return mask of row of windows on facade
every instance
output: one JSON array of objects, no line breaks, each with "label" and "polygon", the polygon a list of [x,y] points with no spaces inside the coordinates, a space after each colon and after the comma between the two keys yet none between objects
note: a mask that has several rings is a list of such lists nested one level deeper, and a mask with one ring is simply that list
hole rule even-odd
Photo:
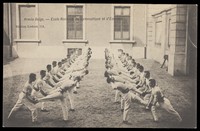
[{"label": "row of windows on facade", "polygon": [[[83,20],[82,22],[83,16],[83,7],[81,6],[67,6],[67,39],[83,39]],[[130,7],[115,7],[114,10],[114,39],[117,40],[130,40]],[[24,21],[24,18],[33,16],[34,18],[35,14],[35,6],[28,6],[30,7],[24,6],[19,6],[19,24],[21,25],[28,24],[32,24],[31,22]],[[24,36],[26,36],[26,30],[22,28],[19,33],[20,35],[20,39],[23,39]],[[36,30],[32,29],[33,32]],[[30,34],[29,32],[29,38],[30,36],[31,32]],[[35,24],[34,22],[32,23]]]},{"label": "row of windows on facade", "polygon": [[[114,7],[114,40],[130,40],[130,7]],[[83,39],[83,20],[82,22],[83,16],[83,7],[81,6],[67,6],[67,39]],[[22,24],[23,26],[24,18],[32,16],[34,16],[35,12],[35,6],[31,6],[27,7],[28,6],[20,6],[19,9],[20,24]],[[161,21],[157,21],[155,27],[155,41],[156,45],[160,45],[161,44],[162,28],[162,23]],[[20,34],[20,38],[23,39],[22,36],[26,36],[27,33],[21,28],[19,34]],[[168,30],[170,27],[170,21],[168,21]],[[169,35],[170,31],[168,31],[168,38],[169,40]],[[29,32],[29,36],[27,35],[29,37],[31,36]],[[34,32],[34,28],[32,31]],[[32,33],[33,35],[36,33]]]}]

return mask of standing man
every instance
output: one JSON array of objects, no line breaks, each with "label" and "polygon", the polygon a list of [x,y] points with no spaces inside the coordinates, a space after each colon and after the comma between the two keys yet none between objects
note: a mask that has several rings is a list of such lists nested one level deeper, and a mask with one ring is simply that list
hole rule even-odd
[{"label": "standing man", "polygon": [[42,102],[47,101],[54,100],[58,99],[56,100],[60,100],[62,110],[63,114],[63,117],[64,121],[68,121],[68,107],[66,101],[66,93],[69,89],[70,90],[75,87],[77,82],[80,81],[80,77],[78,76],[73,76],[72,78],[67,80],[63,81],[62,85],[53,90],[54,91],[48,92],[50,93],[46,96],[38,99],[38,101]]},{"label": "standing man", "polygon": [[[33,86],[33,90],[31,94],[33,97],[37,97],[37,95],[41,94],[43,96],[48,96],[46,95],[50,94],[48,93],[54,89],[43,80],[47,79],[46,76],[46,72],[45,70],[41,70],[40,73],[40,77],[37,81],[35,85]],[[45,102],[42,102],[41,105],[41,110],[42,112],[46,112],[49,110],[45,109]]]},{"label": "standing man", "polygon": [[32,73],[29,75],[29,79],[25,84],[22,91],[19,95],[19,97],[16,103],[10,112],[8,116],[8,118],[9,120],[14,113],[15,113],[24,105],[31,111],[32,121],[33,123],[37,123],[37,118],[38,114],[36,105],[35,104],[39,102],[35,99],[35,98],[31,96],[32,89],[35,83],[36,79],[36,74]]},{"label": "standing man", "polygon": [[171,114],[173,114],[178,120],[180,123],[182,120],[182,119],[178,112],[174,109],[169,100],[169,99],[166,98],[161,91],[160,87],[156,85],[156,80],[154,79],[150,79],[149,81],[149,85],[152,89],[151,96],[149,101],[146,107],[146,109],[151,109],[152,115],[155,122],[159,121],[158,120],[158,118],[156,114],[156,104],[158,103],[161,108],[162,108]]}]

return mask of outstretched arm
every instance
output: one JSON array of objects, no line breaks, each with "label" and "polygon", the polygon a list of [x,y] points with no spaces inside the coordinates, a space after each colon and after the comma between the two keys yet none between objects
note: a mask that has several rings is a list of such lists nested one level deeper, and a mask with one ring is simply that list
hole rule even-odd
[{"label": "outstretched arm", "polygon": [[142,94],[142,92],[136,88],[136,87],[131,85],[130,91],[131,90],[139,94]]}]

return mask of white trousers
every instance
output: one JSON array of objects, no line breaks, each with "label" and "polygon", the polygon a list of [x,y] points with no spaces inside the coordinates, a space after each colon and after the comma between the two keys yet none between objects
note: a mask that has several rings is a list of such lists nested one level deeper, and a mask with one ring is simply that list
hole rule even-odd
[{"label": "white trousers", "polygon": [[[171,102],[166,98],[164,98],[164,102],[159,102],[159,107],[165,110],[176,117],[180,123],[182,120],[182,119],[178,112],[175,110],[171,104]],[[151,109],[152,115],[154,120],[157,121],[158,121],[158,116],[157,118],[155,106],[152,106]]]},{"label": "white trousers", "polygon": [[121,104],[121,109],[125,110],[123,112],[123,121],[127,121],[128,119],[128,115],[130,108],[131,102],[134,101],[138,101],[140,104],[147,105],[148,101],[145,101],[134,93],[135,92],[130,91],[127,93],[122,95]]},{"label": "white trousers", "polygon": [[10,112],[8,116],[8,118],[10,118],[12,114],[16,112],[24,105],[31,111],[32,121],[33,122],[37,121],[38,112],[37,109],[36,105],[35,105],[28,100],[23,92],[22,91],[19,95],[19,97],[16,103]]},{"label": "white trousers", "polygon": [[61,106],[63,114],[63,120],[68,120],[68,109],[66,99],[66,97],[63,97],[59,99],[60,101]]},{"label": "white trousers", "polygon": [[69,89],[67,92],[67,93],[69,100],[71,108],[72,109],[74,109],[74,96],[73,89]]}]

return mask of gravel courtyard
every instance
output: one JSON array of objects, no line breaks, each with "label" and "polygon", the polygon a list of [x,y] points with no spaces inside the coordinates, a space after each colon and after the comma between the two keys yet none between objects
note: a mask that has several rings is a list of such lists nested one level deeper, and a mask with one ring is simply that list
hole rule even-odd
[{"label": "gravel courtyard", "polygon": [[114,104],[114,96],[115,92],[111,89],[110,85],[106,83],[106,80],[104,76],[105,66],[105,60],[91,59],[89,66],[89,74],[81,81],[80,88],[75,96],[75,111],[73,112],[69,111],[69,121],[66,123],[62,121],[62,113],[59,101],[46,102],[46,107],[50,112],[38,112],[38,118],[39,124],[33,125],[31,121],[31,115],[29,109],[23,108],[18,111],[15,118],[9,121],[6,119],[10,111],[16,102],[25,82],[26,82],[30,72],[36,73],[38,78],[40,69],[45,69],[46,65],[51,63],[52,59],[27,59],[19,58],[13,61],[5,63],[3,67],[3,127],[93,127],[136,128],[196,128],[196,122],[197,113],[196,106],[196,80],[193,78],[185,76],[180,76],[174,77],[168,74],[165,70],[160,68],[160,64],[152,60],[142,59],[136,59],[136,62],[140,63],[144,66],[145,70],[150,70],[152,78],[156,79],[164,94],[171,102],[175,109],[179,112],[183,119],[183,123],[178,123],[174,117],[163,110],[158,110],[159,122],[154,122],[150,111],[145,110],[143,106],[136,103],[132,103],[129,118],[130,125],[122,124],[122,113],[120,110],[120,104]]}]

